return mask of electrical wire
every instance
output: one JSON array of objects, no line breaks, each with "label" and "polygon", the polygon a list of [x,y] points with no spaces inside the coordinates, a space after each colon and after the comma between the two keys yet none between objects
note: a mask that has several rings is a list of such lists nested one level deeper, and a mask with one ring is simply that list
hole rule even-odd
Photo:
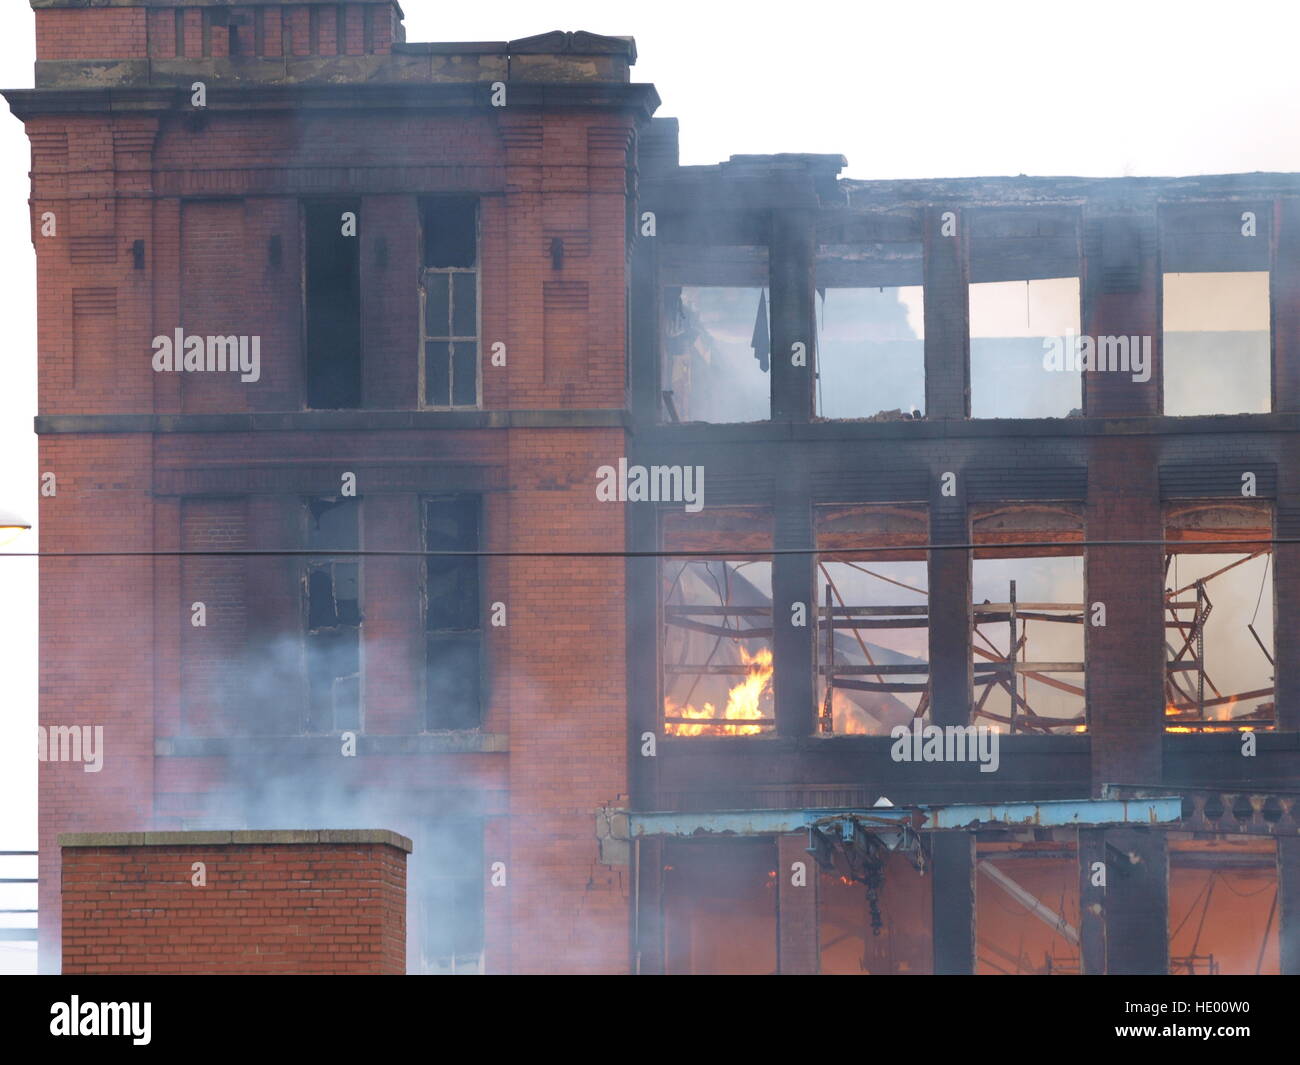
[{"label": "electrical wire", "polygon": [[[1085,540],[1068,542],[1048,541],[1008,544],[968,543],[909,545],[865,545],[842,548],[777,548],[762,550],[610,550],[528,551],[360,549],[356,550],[282,549],[63,551],[0,552],[0,558],[70,558],[249,557],[305,557],[309,556],[417,558],[445,557],[458,558],[704,558],[765,560],[780,556],[823,556],[852,555],[862,552],[975,551],[996,547],[1023,549],[1126,547],[1168,547],[1166,540]],[[1275,537],[1244,540],[1179,541],[1177,547],[1239,545],[1299,545],[1300,537]]]}]

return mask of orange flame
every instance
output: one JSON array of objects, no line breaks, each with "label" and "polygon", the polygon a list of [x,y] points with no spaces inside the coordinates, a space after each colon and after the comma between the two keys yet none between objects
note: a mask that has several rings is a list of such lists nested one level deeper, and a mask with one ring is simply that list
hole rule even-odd
[{"label": "orange flame", "polygon": [[686,736],[715,735],[758,735],[770,727],[767,723],[735,724],[730,722],[751,721],[765,717],[759,702],[770,692],[773,672],[773,655],[770,649],[764,647],[752,656],[741,646],[739,651],[743,665],[747,666],[747,673],[739,683],[729,689],[727,703],[721,717],[712,702],[706,702],[699,708],[689,705],[680,706],[670,698],[665,698],[665,717],[689,718],[701,724],[665,721],[666,735]]}]

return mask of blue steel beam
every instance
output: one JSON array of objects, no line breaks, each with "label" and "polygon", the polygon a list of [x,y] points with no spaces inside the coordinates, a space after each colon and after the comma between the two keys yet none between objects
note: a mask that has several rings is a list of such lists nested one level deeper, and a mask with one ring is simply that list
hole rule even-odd
[{"label": "blue steel beam", "polygon": [[866,825],[879,824],[883,830],[906,824],[919,831],[968,829],[988,825],[1043,827],[1094,826],[1114,824],[1172,824],[1181,820],[1181,800],[1179,796],[1125,800],[1059,800],[989,804],[920,805],[913,807],[877,807],[862,809],[752,810],[693,813],[669,812],[629,812],[631,838],[654,836],[690,837],[716,835],[755,836],[795,832],[821,821],[850,818]]}]

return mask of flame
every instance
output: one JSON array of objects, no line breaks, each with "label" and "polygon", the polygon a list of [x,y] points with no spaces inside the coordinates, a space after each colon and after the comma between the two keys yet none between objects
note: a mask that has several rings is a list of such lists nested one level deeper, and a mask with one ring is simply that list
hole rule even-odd
[{"label": "flame", "polygon": [[865,716],[853,702],[838,689],[832,692],[832,712],[833,732],[838,735],[863,735],[870,734]]},{"label": "flame", "polygon": [[759,705],[763,697],[770,692],[773,669],[773,655],[771,649],[763,648],[751,656],[743,647],[738,647],[742,662],[747,668],[747,675],[729,690],[725,710],[720,716],[712,702],[706,702],[699,708],[689,705],[679,706],[670,698],[665,698],[665,716],[694,719],[706,723],[665,722],[666,735],[686,736],[715,735],[757,735],[770,727],[762,723],[748,724],[721,723],[760,719],[765,716]]}]

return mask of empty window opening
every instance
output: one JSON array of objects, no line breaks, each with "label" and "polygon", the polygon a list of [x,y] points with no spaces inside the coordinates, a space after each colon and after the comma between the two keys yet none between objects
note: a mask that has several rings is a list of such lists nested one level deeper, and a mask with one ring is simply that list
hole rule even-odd
[{"label": "empty window opening", "polygon": [[988,505],[972,512],[972,541],[976,546],[972,568],[973,723],[1009,733],[1054,734],[1086,731],[1083,520],[1078,508],[1063,504]]},{"label": "empty window opening", "polygon": [[471,197],[436,197],[422,201],[422,241],[421,310],[422,332],[422,393],[424,406],[446,408],[479,406],[479,300],[478,201]]},{"label": "empty window opening", "polygon": [[1271,513],[1267,505],[1201,503],[1172,506],[1166,512],[1165,607],[1166,665],[1165,704],[1167,732],[1258,730],[1275,729],[1273,597],[1270,544],[1249,542],[1271,539]]},{"label": "empty window opening", "polygon": [[777,971],[777,848],[770,839],[701,842],[669,840],[663,846],[663,896],[665,973],[673,975],[770,975]]},{"label": "empty window opening", "polygon": [[875,868],[848,867],[844,848],[833,851],[831,868],[819,865],[818,902],[820,972],[825,975],[927,975],[933,972],[932,876],[923,875],[914,856],[880,847],[875,858]]},{"label": "empty window opening", "polygon": [[1041,279],[976,283],[969,286],[970,335],[970,401],[972,418],[1040,418],[1082,416],[1082,384],[1080,372],[1063,359],[1058,370],[1046,358],[1059,346],[1072,350],[1080,331],[1081,310],[1079,277],[1062,277]]},{"label": "empty window opening", "polygon": [[922,281],[922,246],[917,242],[853,244],[823,244],[818,247],[816,318],[816,410],[819,416],[835,419],[902,420],[922,416],[925,402],[924,303]]},{"label": "empty window opening", "polygon": [[[772,596],[772,562],[759,559],[677,558],[665,558],[661,564],[663,719],[666,736],[717,736],[760,735],[774,730]],[[770,514],[740,508],[711,510],[694,517],[706,520],[696,526],[678,516],[664,516],[663,537],[665,550],[763,550],[771,548]]]},{"label": "empty window opening", "polygon": [[924,510],[895,505],[818,506],[815,517],[817,546],[838,552],[818,557],[816,575],[818,731],[824,734],[889,735],[893,728],[929,719],[928,613],[927,518]]},{"label": "empty window opening", "polygon": [[306,386],[308,407],[318,409],[358,408],[361,404],[361,315],[359,238],[345,235],[344,214],[351,213],[359,217],[359,204],[356,200],[308,204],[305,208],[305,272]]},{"label": "empty window opening", "polygon": [[1268,412],[1271,408],[1271,358],[1269,272],[1265,271],[1165,273],[1163,277],[1163,371],[1164,413],[1171,416]]},{"label": "empty window opening", "polygon": [[1064,842],[978,842],[976,848],[975,907],[977,966],[978,975],[1060,975],[1081,973],[1079,938],[1079,871],[1075,844]]},{"label": "empty window opening", "polygon": [[[361,728],[360,650],[362,617],[360,609],[360,562],[355,556],[332,559],[315,554],[307,558],[302,579],[306,618],[305,663],[308,684],[307,732],[319,733]],[[307,546],[310,551],[354,551],[359,549],[359,504],[357,498],[316,498],[306,501]]]},{"label": "empty window opening", "polygon": [[664,346],[662,392],[665,421],[727,423],[767,420],[770,416],[770,329],[767,290],[761,287],[680,286],[663,289],[663,328]]},{"label": "empty window opening", "polygon": [[479,974],[484,971],[483,828],[481,820],[440,820],[424,825],[411,856],[412,933],[414,972],[424,974]]},{"label": "empty window opening", "polygon": [[426,712],[427,728],[436,730],[479,728],[482,720],[482,629],[480,591],[480,559],[472,553],[481,549],[481,500],[473,495],[427,500],[424,517],[426,550],[430,552],[468,552],[464,554],[430,554],[425,561]]},{"label": "empty window opening", "polygon": [[1170,841],[1169,863],[1169,929],[1170,975],[1276,975],[1280,973],[1277,859],[1274,840],[1230,837],[1207,840]]}]

